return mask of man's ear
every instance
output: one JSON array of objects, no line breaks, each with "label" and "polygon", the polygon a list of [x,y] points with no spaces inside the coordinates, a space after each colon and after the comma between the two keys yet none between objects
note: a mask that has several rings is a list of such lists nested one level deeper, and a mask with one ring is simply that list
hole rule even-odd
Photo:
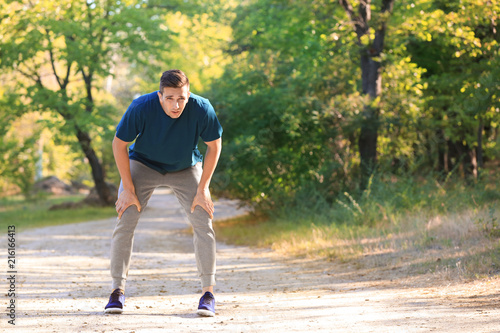
[{"label": "man's ear", "polygon": [[161,100],[162,96],[162,95],[159,90],[157,93],[160,100]]}]

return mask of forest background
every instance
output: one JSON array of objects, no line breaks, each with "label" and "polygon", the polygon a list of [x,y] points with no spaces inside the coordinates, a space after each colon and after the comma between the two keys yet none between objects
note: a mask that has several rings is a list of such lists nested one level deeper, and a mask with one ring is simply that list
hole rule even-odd
[{"label": "forest background", "polygon": [[[344,225],[371,231],[392,226],[404,229],[400,221],[410,216],[423,216],[429,221],[439,215],[473,211],[470,220],[481,229],[491,242],[488,253],[495,253],[485,272],[499,272],[498,184],[500,103],[499,2],[486,0],[380,0],[376,1],[180,0],[166,2],[155,0],[20,1],[0,0],[0,187],[3,198],[21,194],[34,201],[33,184],[42,177],[51,176],[96,187],[102,204],[110,206],[114,203],[107,183],[120,183],[110,146],[116,126],[130,103],[137,96],[157,90],[162,71],[180,67],[190,78],[192,91],[210,99],[223,126],[223,152],[211,186],[214,195],[238,199],[253,208],[256,215],[246,225],[263,220],[304,226],[329,240]],[[418,243],[429,247],[437,241],[426,229]],[[329,244],[320,249],[331,258],[340,256]],[[439,243],[453,248],[449,237]]]}]

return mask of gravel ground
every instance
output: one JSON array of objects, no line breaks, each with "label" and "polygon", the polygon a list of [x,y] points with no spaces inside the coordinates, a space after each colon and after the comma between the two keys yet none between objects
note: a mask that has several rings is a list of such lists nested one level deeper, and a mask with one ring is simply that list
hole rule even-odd
[{"label": "gravel ground", "polygon": [[[186,232],[187,220],[174,196],[165,190],[158,190],[153,196],[142,217],[136,232],[132,264],[127,285],[125,312],[121,315],[106,315],[102,312],[110,294],[109,255],[110,239],[115,223],[114,219],[27,230],[16,235],[17,258],[16,305],[16,326],[9,325],[5,309],[0,324],[0,331],[34,332],[340,332],[500,332],[499,278],[465,283],[447,283],[432,280],[432,276],[424,283],[395,275],[389,271],[360,272],[344,265],[305,259],[282,258],[268,250],[218,244],[216,300],[216,317],[198,317],[195,313],[201,290],[196,270],[191,236]],[[216,203],[215,221],[244,213],[234,201],[222,200]],[[6,292],[1,308],[6,309],[8,300]],[[1,250],[7,262],[5,245]]]}]

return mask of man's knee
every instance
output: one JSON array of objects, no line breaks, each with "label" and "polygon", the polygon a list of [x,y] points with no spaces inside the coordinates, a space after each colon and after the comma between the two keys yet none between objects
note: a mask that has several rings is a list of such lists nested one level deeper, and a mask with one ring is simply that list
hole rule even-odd
[{"label": "man's knee", "polygon": [[[196,208],[194,213],[188,213],[188,218],[193,228],[193,229],[210,230],[213,232],[212,223],[212,219],[210,219],[210,217],[207,212],[200,208],[199,210],[197,209]],[[200,210],[204,211],[202,212],[198,211]]]},{"label": "man's knee", "polygon": [[135,229],[138,223],[139,218],[141,213],[140,213],[135,205],[128,207],[124,212],[122,216],[117,220],[117,224],[115,228],[115,234],[118,230],[118,232],[134,232]]}]

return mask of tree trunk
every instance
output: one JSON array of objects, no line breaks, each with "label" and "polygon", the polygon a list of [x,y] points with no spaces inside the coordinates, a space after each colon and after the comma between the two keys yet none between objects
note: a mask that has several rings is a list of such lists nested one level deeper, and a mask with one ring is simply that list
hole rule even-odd
[{"label": "tree trunk", "polygon": [[[77,135],[79,143],[87,158],[91,167],[93,177],[97,193],[98,193],[99,197],[104,205],[110,205],[114,204],[114,196],[110,194],[110,190],[105,181],[104,169],[91,145],[91,139],[87,132],[83,132],[77,125],[76,127]],[[84,79],[87,96],[87,102],[85,105],[86,112],[90,113],[92,112],[94,103],[92,93],[92,88],[93,72],[89,69],[87,73],[83,68],[80,71]]]},{"label": "tree trunk", "polygon": [[447,140],[447,160],[448,172],[454,171],[454,170],[459,162],[460,158],[460,154],[458,148],[457,149],[458,144],[456,142],[449,140]]},{"label": "tree trunk", "polygon": [[369,95],[369,99],[368,104],[364,105],[364,109],[363,116],[358,144],[360,154],[361,172],[361,180],[360,185],[361,189],[366,189],[368,181],[371,175],[375,170],[377,162],[377,148],[378,130],[379,126],[378,122],[379,108],[372,106],[372,102],[381,94],[381,67],[380,62],[374,60],[370,57],[369,52],[375,52],[380,54],[381,49],[378,53],[372,49],[368,50],[362,50],[361,61],[363,94]]},{"label": "tree trunk", "polygon": [[79,143],[85,155],[88,160],[91,167],[93,177],[97,192],[101,200],[104,205],[113,205],[114,201],[109,189],[104,179],[104,174],[102,166],[98,159],[96,154],[94,150],[91,145],[91,141],[90,137],[87,133],[83,131],[77,126],[75,126]]},{"label": "tree trunk", "polygon": [[469,146],[460,141],[448,141],[448,147],[449,167],[451,172],[456,169],[460,169],[459,173],[467,180],[471,179],[475,174],[476,157],[475,150],[470,148]]},{"label": "tree trunk", "polygon": [[437,138],[437,151],[438,157],[437,166],[437,170],[441,178],[445,179],[444,178],[449,170],[448,169],[448,164],[447,157],[448,155],[446,151],[446,145],[445,147],[446,141],[444,135],[443,129],[439,129],[436,136]]},{"label": "tree trunk", "polygon": [[[368,45],[362,43],[364,37],[369,33],[370,22],[372,14],[371,9],[371,0],[361,0],[358,7],[358,14],[356,15],[352,6],[349,0],[338,0],[345,10],[354,27],[357,36],[361,54],[362,90],[363,95],[369,95],[368,100],[364,107],[363,114],[361,121],[360,134],[358,141],[358,146],[360,154],[360,165],[361,169],[360,186],[362,190],[366,189],[369,178],[375,169],[377,162],[377,144],[379,123],[378,119],[379,113],[379,108],[375,104],[377,99],[381,94],[382,90],[380,57],[383,50],[385,37],[387,16],[381,22],[377,22],[374,39],[369,41]],[[395,0],[383,0],[380,13],[392,12],[393,6]]]},{"label": "tree trunk", "polygon": [[377,149],[378,127],[375,120],[370,121],[370,118],[364,118],[363,121],[358,142],[358,146],[360,155],[361,177],[360,188],[365,190],[371,175],[375,170],[376,164]]},{"label": "tree trunk", "polygon": [[464,176],[465,179],[468,180],[475,176],[474,172],[476,161],[475,153],[474,149],[471,149],[468,145],[461,143],[457,143],[460,153],[460,157],[462,164]]}]

